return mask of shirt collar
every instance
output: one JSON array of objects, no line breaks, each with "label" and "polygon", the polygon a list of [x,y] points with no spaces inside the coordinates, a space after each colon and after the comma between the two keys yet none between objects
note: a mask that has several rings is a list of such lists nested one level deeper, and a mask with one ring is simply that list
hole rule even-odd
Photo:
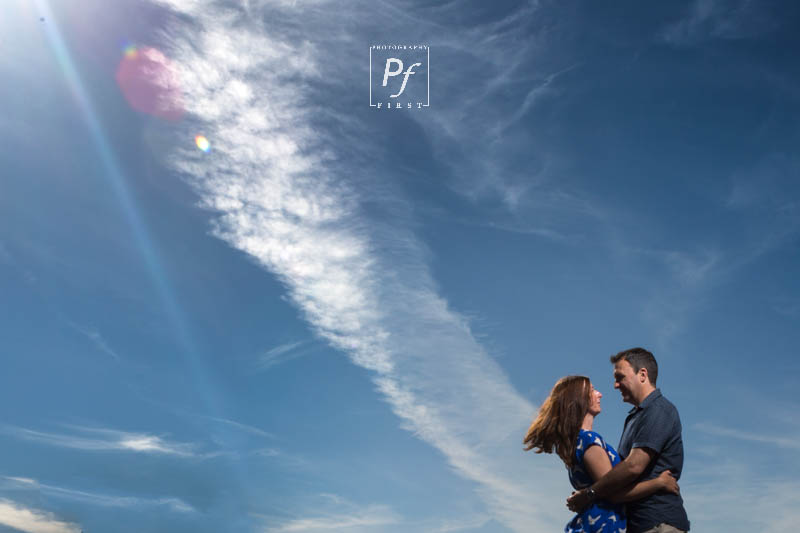
[{"label": "shirt collar", "polygon": [[628,412],[631,414],[638,411],[638,410],[642,410],[646,408],[651,404],[658,398],[662,396],[660,389],[657,388],[649,394],[641,403],[639,406],[635,406]]}]

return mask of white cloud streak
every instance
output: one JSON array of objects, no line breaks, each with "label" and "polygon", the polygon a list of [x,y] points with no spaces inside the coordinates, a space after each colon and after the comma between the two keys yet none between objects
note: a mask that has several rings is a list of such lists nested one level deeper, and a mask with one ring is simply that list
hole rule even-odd
[{"label": "white cloud streak", "polygon": [[694,428],[706,434],[725,437],[740,440],[772,445],[782,448],[793,450],[800,450],[800,439],[785,436],[767,435],[749,432],[745,430],[724,427],[712,424],[704,423],[694,424]]},{"label": "white cloud streak", "polygon": [[68,322],[70,326],[84,336],[101,352],[109,356],[118,361],[121,359],[118,353],[112,349],[100,333],[100,332],[93,328],[85,327],[79,325],[71,322]]},{"label": "white cloud streak", "polygon": [[81,529],[78,525],[68,522],[59,520],[51,513],[29,508],[7,499],[0,499],[0,524],[4,525],[11,528],[28,533],[80,533]]},{"label": "white cloud streak", "polygon": [[[314,127],[308,86],[324,82],[319,73],[327,67],[337,71],[321,54],[330,47],[315,47],[304,41],[302,35],[326,35],[326,28],[311,28],[316,24],[330,24],[330,16],[351,20],[340,6],[303,12],[303,34],[281,37],[282,27],[261,28],[241,12],[193,2],[174,0],[164,3],[192,22],[189,26],[171,28],[168,52],[181,68],[180,76],[187,92],[188,112],[198,118],[213,147],[209,154],[186,150],[174,152],[171,162],[199,190],[205,206],[220,213],[213,233],[248,254],[285,283],[291,298],[320,336],[348,355],[354,363],[374,372],[375,385],[402,422],[402,426],[441,451],[458,474],[477,483],[479,491],[497,519],[517,531],[553,529],[568,518],[562,507],[565,495],[553,493],[554,482],[567,488],[563,469],[522,452],[520,439],[536,408],[516,392],[500,368],[476,341],[467,323],[440,295],[424,261],[425,252],[406,228],[370,219],[362,210],[360,190],[338,166],[337,150],[344,142]],[[293,16],[289,11],[256,15],[256,20]]]},{"label": "white cloud streak", "polygon": [[194,415],[214,422],[232,427],[242,432],[247,433],[269,439],[274,439],[275,435],[259,428],[230,419],[200,415]]},{"label": "white cloud streak", "polygon": [[282,533],[299,532],[306,533],[340,531],[363,531],[382,526],[396,524],[398,520],[396,516],[387,506],[373,505],[353,513],[341,514],[331,514],[327,515],[292,519],[276,526],[268,527],[263,531],[270,533]]},{"label": "white cloud streak", "polygon": [[556,78],[576,68],[579,65],[573,65],[557,72],[547,75],[541,83],[535,85],[528,91],[519,108],[512,116],[503,122],[496,125],[492,131],[492,137],[497,138],[501,136],[505,130],[521,120],[531,109],[534,105],[542,99],[553,93],[551,86]]},{"label": "white cloud streak", "polygon": [[391,506],[376,504],[358,505],[336,494],[324,493],[316,496],[308,507],[314,509],[310,516],[298,516],[287,519],[276,519],[272,517],[261,517],[265,523],[263,531],[267,533],[302,532],[307,533],[337,531],[345,532],[406,531],[422,531],[430,533],[448,533],[481,528],[493,518],[486,514],[472,514],[460,515],[454,519],[410,519],[400,516]]},{"label": "white cloud streak", "polygon": [[386,505],[374,504],[358,505],[336,494],[322,493],[314,496],[313,504],[308,507],[315,509],[309,516],[296,516],[286,519],[277,519],[270,517],[261,517],[264,521],[263,532],[268,533],[287,533],[291,532],[314,533],[328,533],[333,531],[354,532],[383,531],[389,526],[403,525],[403,521],[392,508]]},{"label": "white cloud streak", "polygon": [[297,341],[277,346],[269,350],[260,356],[258,360],[258,366],[259,370],[267,370],[273,367],[309,354],[314,350],[314,347],[308,347],[309,341]]},{"label": "white cloud streak", "polygon": [[178,498],[172,497],[150,498],[104,494],[67,488],[41,483],[34,479],[8,476],[2,476],[4,489],[27,490],[33,490],[51,496],[87,504],[108,507],[132,508],[147,507],[166,507],[176,512],[185,513],[196,512],[195,508]]},{"label": "white cloud streak", "polygon": [[124,451],[140,453],[169,455],[183,457],[199,457],[193,444],[170,442],[158,436],[141,433],[136,433],[100,428],[91,428],[76,426],[68,426],[77,431],[73,434],[45,432],[14,426],[6,425],[0,427],[0,431],[20,439],[31,441],[53,446],[77,449],[87,451]]}]

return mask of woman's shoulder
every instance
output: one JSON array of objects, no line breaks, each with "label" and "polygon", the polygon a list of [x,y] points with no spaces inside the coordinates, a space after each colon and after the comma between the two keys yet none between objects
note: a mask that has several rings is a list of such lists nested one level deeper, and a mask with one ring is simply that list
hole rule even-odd
[{"label": "woman's shoulder", "polygon": [[601,435],[595,431],[580,429],[578,437],[579,445],[583,445],[584,449],[589,446],[594,445],[598,445],[605,448],[605,442]]},{"label": "woman's shoulder", "polygon": [[579,437],[584,438],[598,439],[604,441],[603,437],[597,432],[592,430],[586,430],[582,428],[579,431]]},{"label": "woman's shoulder", "polygon": [[605,450],[613,467],[614,466],[619,463],[621,459],[618,453],[614,447],[606,442],[599,433],[581,429],[579,433],[578,441],[576,451],[576,455],[580,461],[586,451],[586,450],[592,446],[596,445]]}]

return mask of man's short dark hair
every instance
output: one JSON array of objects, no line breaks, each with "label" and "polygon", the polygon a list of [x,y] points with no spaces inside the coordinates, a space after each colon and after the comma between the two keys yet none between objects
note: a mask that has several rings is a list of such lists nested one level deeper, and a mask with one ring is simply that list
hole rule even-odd
[{"label": "man's short dark hair", "polygon": [[640,347],[625,350],[620,352],[610,358],[611,363],[615,364],[623,359],[629,363],[635,372],[639,372],[640,368],[646,368],[649,381],[655,387],[658,374],[658,365],[656,360],[652,353]]}]

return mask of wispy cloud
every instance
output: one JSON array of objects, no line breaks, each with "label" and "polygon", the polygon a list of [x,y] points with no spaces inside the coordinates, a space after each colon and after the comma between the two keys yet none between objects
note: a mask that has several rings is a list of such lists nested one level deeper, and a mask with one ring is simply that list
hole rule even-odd
[{"label": "wispy cloud", "polygon": [[340,531],[374,531],[382,526],[394,525],[402,522],[401,518],[389,506],[377,504],[361,506],[354,504],[346,499],[334,494],[321,494],[314,498],[314,511],[308,516],[295,517],[281,520],[270,517],[262,517],[265,523],[263,531],[267,533],[278,533],[301,532],[306,533]]},{"label": "wispy cloud", "polygon": [[317,495],[307,502],[306,507],[313,510],[306,515],[284,518],[278,518],[270,516],[259,516],[264,524],[264,531],[270,533],[295,532],[318,532],[339,531],[343,532],[406,531],[422,531],[430,533],[450,533],[480,528],[493,519],[489,514],[469,513],[454,519],[420,518],[411,518],[400,516],[391,506],[376,504],[358,505],[336,494],[325,493]]},{"label": "wispy cloud", "polygon": [[734,428],[729,428],[707,423],[697,423],[693,427],[702,432],[712,435],[721,436],[746,441],[754,442],[771,445],[787,449],[800,450],[800,439],[785,436],[771,435],[750,432],[745,430]]},{"label": "wispy cloud", "polygon": [[258,359],[258,366],[259,370],[266,370],[275,366],[307,355],[311,353],[315,350],[315,346],[309,345],[311,341],[298,341],[284,344],[272,348],[263,354]]},{"label": "wispy cloud", "polygon": [[176,512],[185,513],[196,511],[193,507],[182,500],[174,497],[148,498],[104,494],[78,490],[41,483],[33,479],[7,476],[2,476],[4,489],[33,490],[50,496],[92,505],[108,507],[134,508],[143,507],[166,507]]},{"label": "wispy cloud", "polygon": [[455,520],[447,520],[436,526],[425,529],[435,533],[449,533],[480,528],[490,521],[492,517],[485,515],[475,515],[460,518]]},{"label": "wispy cloud", "polygon": [[0,487],[4,490],[11,490],[22,489],[27,490],[33,488],[37,488],[38,484],[36,480],[30,478],[9,476],[0,476]]},{"label": "wispy cloud", "polygon": [[631,278],[641,277],[643,273],[647,273],[646,290],[649,294],[642,304],[641,319],[652,329],[655,347],[659,351],[667,350],[674,339],[682,333],[695,315],[707,302],[707,296],[710,290],[728,280],[733,268],[727,252],[714,245],[688,245],[684,248],[662,248],[633,246],[626,238],[615,235],[608,243],[617,258],[624,258],[624,268],[630,269]]},{"label": "wispy cloud", "polygon": [[224,418],[201,415],[195,415],[207,420],[234,428],[240,431],[269,439],[274,439],[275,435],[254,426],[246,424],[233,420]]},{"label": "wispy cloud", "polygon": [[99,331],[93,328],[81,326],[72,322],[67,323],[75,330],[84,336],[101,352],[109,356],[118,361],[121,359],[118,353],[114,350],[113,350],[102,336]]},{"label": "wispy cloud", "polygon": [[[334,39],[342,33],[327,31],[326,27],[351,26],[358,17],[349,17],[347,8],[316,4],[302,12],[302,34],[293,34],[289,23],[266,31],[236,10],[177,0],[164,2],[192,24],[171,28],[167,44],[188,91],[188,112],[199,121],[184,127],[204,130],[213,145],[210,153],[177,149],[170,160],[200,192],[204,205],[218,213],[213,233],[246,253],[284,282],[291,298],[320,336],[348,355],[354,363],[372,371],[377,388],[407,429],[442,452],[455,472],[476,484],[494,517],[516,531],[557,528],[564,518],[563,497],[548,489],[549,482],[565,485],[563,468],[522,453],[520,439],[536,408],[514,390],[505,374],[475,339],[466,320],[441,297],[425,261],[427,252],[402,222],[410,209],[393,195],[364,197],[358,180],[387,181],[363,176],[358,168],[342,164],[340,151],[357,159],[364,142],[363,124],[355,118],[335,115],[340,127],[328,132],[314,118],[337,113],[329,106],[316,107],[311,82],[319,87],[325,79],[340,80],[345,55],[331,53],[347,44],[319,42],[312,47],[301,37],[309,31]],[[367,199],[401,213],[391,224],[372,218],[362,203]],[[342,527],[349,519],[321,517],[328,522],[294,522],[283,527]],[[283,18],[301,17],[288,9],[274,14]],[[358,514],[355,523],[366,524],[371,520]],[[269,12],[254,19],[270,20]],[[226,30],[235,23],[237,32]],[[281,10],[271,5],[264,10]]]},{"label": "wispy cloud", "polygon": [[[545,128],[532,127],[538,113],[549,114],[562,96],[569,97],[576,87],[569,74],[580,69],[581,63],[557,53],[547,53],[547,38],[554,29],[541,14],[540,2],[519,2],[500,20],[448,28],[447,32],[436,31],[431,22],[420,24],[419,31],[427,36],[436,35],[433,44],[438,65],[458,65],[458,69],[435,71],[439,92],[456,105],[440,106],[434,115],[414,117],[430,142],[431,148],[444,171],[436,174],[452,191],[468,200],[483,224],[499,229],[533,234],[562,241],[584,234],[605,216],[597,201],[578,186],[569,156],[553,143]],[[451,2],[437,14],[457,20],[461,6]]]},{"label": "wispy cloud", "polygon": [[549,109],[542,102],[558,104],[557,96],[568,95],[573,88],[569,75],[582,65],[573,59],[554,59],[558,54],[546,54],[546,38],[553,29],[546,16],[540,16],[540,2],[524,1],[487,13],[485,17],[462,24],[463,7],[454,1],[433,8],[401,9],[385,4],[394,18],[388,22],[395,32],[432,45],[431,69],[438,65],[458,65],[457,69],[438,68],[430,75],[435,76],[438,98],[444,97],[449,105],[438,105],[435,113],[408,115],[425,134],[426,150],[430,150],[441,170],[436,172],[437,180],[468,201],[481,225],[562,240],[574,233],[584,233],[603,216],[595,201],[577,187],[568,160],[541,129],[530,127],[537,113]]},{"label": "wispy cloud", "polygon": [[552,87],[554,81],[560,76],[580,66],[576,64],[565,68],[556,72],[546,75],[540,83],[534,85],[526,94],[520,106],[512,115],[496,125],[492,129],[492,136],[495,140],[503,134],[507,129],[521,120],[531,109],[535,104],[544,98],[555,93]]},{"label": "wispy cloud", "polygon": [[[705,457],[703,462],[696,463],[689,469],[685,469],[681,481],[681,491],[693,530],[761,531],[766,532],[791,530],[800,518],[800,483],[795,479],[767,475],[748,459],[738,460],[728,455],[723,447],[718,453]],[[742,502],[749,502],[745,507]]]},{"label": "wispy cloud", "polygon": [[314,463],[303,457],[297,454],[273,447],[262,447],[250,451],[249,455],[253,457],[263,458],[292,471],[312,471],[314,468]]},{"label": "wispy cloud", "polygon": [[663,253],[663,259],[672,272],[673,275],[682,286],[693,286],[707,281],[719,263],[721,254],[717,251],[712,249],[704,249],[696,253],[689,253],[679,250],[668,251]]},{"label": "wispy cloud", "polygon": [[738,39],[756,36],[774,29],[777,25],[777,21],[769,12],[769,6],[761,2],[750,0],[723,1],[719,0],[695,0],[691,5],[687,14],[683,19],[669,25],[662,31],[661,38],[664,42],[676,46],[691,46],[710,39]]},{"label": "wispy cloud", "polygon": [[[666,249],[635,247],[621,241],[615,244],[617,253],[642,266],[641,271],[664,272],[650,283],[652,296],[645,305],[644,316],[656,329],[662,347],[673,337],[682,331],[698,310],[705,306],[713,290],[731,281],[767,254],[780,249],[800,234],[800,197],[795,183],[800,164],[795,156],[779,153],[767,153],[755,163],[735,171],[731,177],[729,190],[711,208],[721,209],[720,216],[729,216],[738,222],[727,231],[736,237],[734,241],[717,237],[701,243],[698,238],[680,248]],[[789,305],[775,305],[775,312],[791,315],[793,307],[784,292],[773,298]]]},{"label": "wispy cloud", "polygon": [[0,499],[0,524],[7,526],[14,529],[28,533],[80,533],[81,529],[77,524],[59,520],[51,513],[27,507],[6,499]]},{"label": "wispy cloud", "polygon": [[295,532],[306,532],[351,531],[363,531],[367,528],[373,528],[397,523],[397,517],[385,506],[370,506],[365,509],[354,514],[335,514],[293,519],[274,527],[268,527],[263,531],[272,533]]},{"label": "wispy cloud", "polygon": [[39,431],[15,426],[5,425],[0,427],[0,431],[20,439],[36,442],[48,445],[90,451],[126,451],[138,453],[169,455],[183,457],[198,457],[203,456],[195,452],[196,446],[192,444],[171,442],[159,436],[142,433],[127,432],[109,429],[74,426],[67,426],[75,431],[71,433],[56,433]]}]

